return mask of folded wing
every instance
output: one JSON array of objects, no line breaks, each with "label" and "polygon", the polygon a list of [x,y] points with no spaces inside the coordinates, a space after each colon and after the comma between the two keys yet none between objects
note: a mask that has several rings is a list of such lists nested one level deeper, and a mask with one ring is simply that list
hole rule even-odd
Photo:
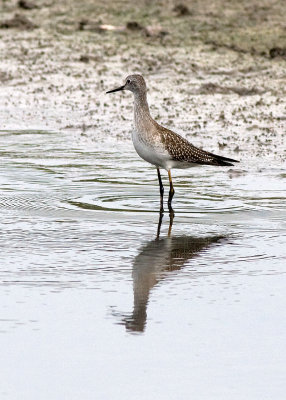
[{"label": "folded wing", "polygon": [[221,156],[205,151],[194,146],[181,136],[172,131],[160,126],[161,136],[162,141],[166,149],[174,161],[178,161],[192,163],[196,163],[202,165],[227,166],[231,166],[235,163],[240,161],[229,158]]}]

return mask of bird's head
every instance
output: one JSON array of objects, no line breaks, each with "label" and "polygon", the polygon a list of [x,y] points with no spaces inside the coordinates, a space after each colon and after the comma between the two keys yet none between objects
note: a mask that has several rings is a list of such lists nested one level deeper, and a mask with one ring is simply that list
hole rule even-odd
[{"label": "bird's head", "polygon": [[125,80],[124,85],[121,86],[117,88],[106,92],[107,93],[112,93],[118,91],[124,90],[128,90],[134,93],[134,94],[139,93],[146,93],[147,89],[145,81],[142,75],[136,74],[132,75],[129,75]]}]

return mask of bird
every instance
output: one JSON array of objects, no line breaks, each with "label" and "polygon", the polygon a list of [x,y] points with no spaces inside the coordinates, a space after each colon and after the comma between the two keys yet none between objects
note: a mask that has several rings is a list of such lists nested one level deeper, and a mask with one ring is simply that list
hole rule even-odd
[{"label": "bird", "polygon": [[127,90],[132,92],[134,96],[134,128],[132,132],[132,139],[135,150],[142,159],[148,162],[156,167],[160,191],[160,212],[164,211],[163,205],[164,189],[162,181],[160,169],[165,169],[168,173],[170,189],[169,187],[168,205],[169,211],[173,213],[172,200],[175,192],[171,174],[171,168],[188,168],[200,165],[223,166],[232,166],[239,161],[234,159],[214,154],[196,147],[183,137],[175,132],[162,126],[153,119],[150,113],[147,98],[147,86],[144,77],[139,74],[133,74],[126,77],[123,85],[114,89],[107,91],[106,94]]}]

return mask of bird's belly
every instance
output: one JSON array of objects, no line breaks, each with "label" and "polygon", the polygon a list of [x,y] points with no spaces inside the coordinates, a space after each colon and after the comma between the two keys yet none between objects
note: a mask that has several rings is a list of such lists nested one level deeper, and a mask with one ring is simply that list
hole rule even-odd
[{"label": "bird's belly", "polygon": [[158,144],[154,143],[150,143],[147,139],[141,136],[135,131],[133,131],[132,136],[134,147],[139,156],[146,161],[158,167],[161,167],[165,169],[168,169],[167,165],[170,160],[170,157],[167,151],[163,149],[163,147]]},{"label": "bird's belly", "polygon": [[197,163],[185,162],[173,160],[170,160],[168,164],[169,169],[173,168],[178,169],[189,169],[187,168],[197,167],[201,165]]}]

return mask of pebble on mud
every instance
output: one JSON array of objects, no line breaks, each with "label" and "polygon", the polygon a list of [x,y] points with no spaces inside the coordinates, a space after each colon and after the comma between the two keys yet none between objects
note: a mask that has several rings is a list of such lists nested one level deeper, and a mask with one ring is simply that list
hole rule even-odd
[{"label": "pebble on mud", "polygon": [[9,20],[2,21],[0,24],[0,29],[11,29],[13,28],[23,30],[32,30],[38,27],[37,26],[37,25],[30,21],[29,19],[24,16],[19,14],[15,14],[13,18]]}]

